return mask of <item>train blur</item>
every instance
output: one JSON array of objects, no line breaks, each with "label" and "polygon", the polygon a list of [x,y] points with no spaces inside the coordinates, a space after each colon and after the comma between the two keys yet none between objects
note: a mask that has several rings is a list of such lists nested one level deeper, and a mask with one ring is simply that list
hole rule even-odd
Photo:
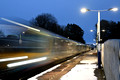
[{"label": "train blur", "polygon": [[3,18],[3,20],[11,24],[0,24],[0,61],[0,79],[4,77],[14,73],[19,72],[29,71],[37,67],[37,68],[41,65],[49,63],[49,61],[52,61],[62,59],[66,57],[68,57],[76,54],[79,53],[90,50],[90,47],[87,45],[69,39],[53,33],[44,29],[40,28],[33,28],[23,24],[7,19]]}]

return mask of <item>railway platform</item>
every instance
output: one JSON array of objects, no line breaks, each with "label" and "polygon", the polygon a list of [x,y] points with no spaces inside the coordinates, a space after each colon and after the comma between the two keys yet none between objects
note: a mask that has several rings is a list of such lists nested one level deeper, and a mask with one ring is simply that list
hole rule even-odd
[{"label": "railway platform", "polygon": [[50,69],[35,76],[27,80],[106,80],[105,77],[104,71],[102,67],[102,69],[98,69],[97,62],[97,54],[96,50],[92,50],[92,51],[87,52],[71,59],[66,61],[66,62],[60,64],[55,67]]}]

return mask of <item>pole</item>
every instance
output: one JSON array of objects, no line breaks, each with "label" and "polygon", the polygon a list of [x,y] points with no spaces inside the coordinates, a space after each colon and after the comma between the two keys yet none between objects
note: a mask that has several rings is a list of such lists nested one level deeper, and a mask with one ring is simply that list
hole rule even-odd
[{"label": "pole", "polygon": [[22,42],[21,35],[20,33],[19,44],[23,43]]},{"label": "pole", "polygon": [[100,11],[98,11],[98,22],[97,29],[98,41],[98,51],[97,49],[98,57],[98,67],[100,70],[101,66],[101,57],[100,44]]}]

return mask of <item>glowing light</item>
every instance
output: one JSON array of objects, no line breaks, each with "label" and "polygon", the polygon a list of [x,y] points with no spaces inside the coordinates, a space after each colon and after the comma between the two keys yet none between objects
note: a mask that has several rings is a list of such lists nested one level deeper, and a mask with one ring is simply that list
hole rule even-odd
[{"label": "glowing light", "polygon": [[82,8],[81,11],[83,13],[87,12],[89,10],[85,8]]},{"label": "glowing light", "polygon": [[94,47],[96,44],[97,43],[93,43]]},{"label": "glowing light", "polygon": [[38,58],[29,60],[19,62],[13,63],[8,64],[7,67],[14,67],[23,65],[33,63],[45,60],[48,58],[46,57],[40,57],[42,58]]},{"label": "glowing light", "polygon": [[93,39],[93,41],[96,41],[96,39]]},{"label": "glowing light", "polygon": [[118,8],[112,8],[108,10],[114,11],[118,11]]},{"label": "glowing light", "polygon": [[1,18],[1,19],[14,24],[25,27],[26,28],[34,30],[40,32],[40,30],[35,28],[33,28],[29,26],[16,22],[5,18]]},{"label": "glowing light", "polygon": [[105,30],[102,30],[102,32],[105,32]]},{"label": "glowing light", "polygon": [[1,59],[0,58],[0,62],[10,61],[15,60],[25,59],[29,57],[27,56],[22,56],[20,57],[7,58]]},{"label": "glowing light", "polygon": [[95,30],[90,30],[90,32],[93,32]]},{"label": "glowing light", "polygon": [[25,32],[22,33],[25,34]]}]

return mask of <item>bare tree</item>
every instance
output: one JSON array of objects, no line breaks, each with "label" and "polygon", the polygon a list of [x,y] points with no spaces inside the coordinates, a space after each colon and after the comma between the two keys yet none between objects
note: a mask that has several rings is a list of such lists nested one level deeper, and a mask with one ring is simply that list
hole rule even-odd
[{"label": "bare tree", "polygon": [[42,13],[44,14],[39,15],[34,19],[32,19],[31,23],[36,26],[42,27],[46,29],[49,29],[57,25],[57,21],[55,17],[50,14],[46,13]]}]

